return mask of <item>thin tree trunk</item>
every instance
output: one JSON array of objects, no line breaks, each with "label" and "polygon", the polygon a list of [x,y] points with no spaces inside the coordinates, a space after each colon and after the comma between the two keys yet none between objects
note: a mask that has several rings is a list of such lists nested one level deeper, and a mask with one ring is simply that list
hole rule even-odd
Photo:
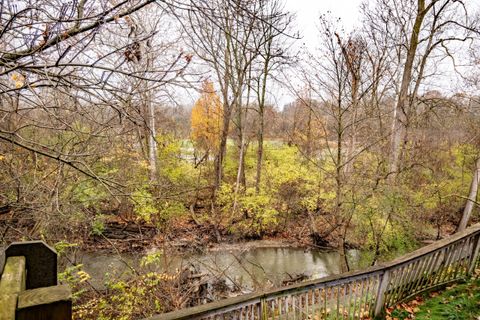
[{"label": "thin tree trunk", "polygon": [[470,188],[468,199],[465,207],[463,213],[460,223],[459,223],[457,231],[461,231],[465,230],[470,219],[475,203],[477,195],[480,178],[480,158],[476,159],[475,167],[473,177]]},{"label": "thin tree trunk", "polygon": [[148,101],[148,125],[149,129],[148,136],[149,158],[150,180],[152,182],[156,181],[157,175],[157,150],[158,150],[156,141],[155,136],[156,132],[155,123],[155,119],[154,106],[152,102]]},{"label": "thin tree trunk", "polygon": [[311,103],[311,99],[309,98],[308,114],[307,125],[307,133],[306,150],[306,154],[308,158],[312,158],[312,135],[313,137],[312,130],[312,112],[313,114]]},{"label": "thin tree trunk", "polygon": [[237,144],[239,159],[237,171],[237,185],[240,184],[245,187],[246,183],[245,173],[244,152],[245,137],[244,128],[244,120],[246,120],[246,110],[245,113],[245,119],[242,114],[242,110],[241,99],[239,99],[237,119],[238,130],[237,131]]},{"label": "thin tree trunk", "polygon": [[358,104],[358,89],[359,91],[357,75],[352,70],[352,92],[351,96],[352,100],[351,104],[351,108],[353,111],[353,118],[351,122],[351,128],[350,143],[348,147],[345,161],[347,162],[345,166],[345,172],[347,175],[351,173],[353,166],[353,159],[355,150],[357,131]]},{"label": "thin tree trunk", "polygon": [[260,112],[260,121],[258,135],[257,163],[256,166],[256,174],[255,189],[257,194],[260,192],[261,175],[263,156],[263,152],[264,134],[264,120],[263,107]]},{"label": "thin tree trunk", "polygon": [[258,99],[259,109],[259,122],[258,138],[257,160],[256,175],[255,188],[257,195],[260,190],[261,177],[261,173],[263,157],[264,131],[265,118],[264,120],[265,112],[265,106],[266,86],[268,74],[268,68],[270,60],[270,50],[271,40],[268,45],[269,45],[267,52],[267,58],[265,62],[263,73],[262,85],[257,95]]},{"label": "thin tree trunk", "polygon": [[216,156],[214,165],[215,169],[215,178],[214,185],[215,193],[219,189],[223,176],[223,164],[226,153],[227,142],[230,123],[231,110],[230,106],[224,106],[223,117],[223,123],[220,140],[219,151]]},{"label": "thin tree trunk", "polygon": [[242,169],[244,166],[244,156],[245,148],[244,137],[242,136],[240,152],[239,157],[239,165],[237,173],[235,191],[234,201],[233,208],[233,212],[237,212],[236,211],[238,200],[238,195],[240,188],[242,176]]},{"label": "thin tree trunk", "polygon": [[417,13],[412,31],[410,37],[410,41],[403,72],[399,95],[394,111],[392,130],[392,154],[390,167],[390,171],[394,173],[393,177],[398,173],[400,166],[400,160],[406,133],[406,124],[407,119],[406,114],[409,87],[412,80],[412,72],[415,58],[419,41],[419,36],[422,24],[427,12],[425,8],[425,0],[418,0],[417,5]]}]

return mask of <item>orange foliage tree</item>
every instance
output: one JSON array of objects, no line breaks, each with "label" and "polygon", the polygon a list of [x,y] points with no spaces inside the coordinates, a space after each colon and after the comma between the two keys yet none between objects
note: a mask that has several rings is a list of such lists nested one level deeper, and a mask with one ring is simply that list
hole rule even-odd
[{"label": "orange foliage tree", "polygon": [[222,105],[219,97],[215,92],[213,84],[211,81],[206,80],[203,84],[201,97],[197,100],[192,110],[191,121],[191,136],[196,148],[205,151],[208,155],[209,151],[218,152],[219,142],[222,124]]}]

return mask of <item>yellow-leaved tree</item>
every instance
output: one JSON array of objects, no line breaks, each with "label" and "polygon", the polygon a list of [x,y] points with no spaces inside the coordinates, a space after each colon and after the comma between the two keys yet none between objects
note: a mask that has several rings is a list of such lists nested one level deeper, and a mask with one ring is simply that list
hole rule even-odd
[{"label": "yellow-leaved tree", "polygon": [[218,152],[220,135],[222,124],[222,105],[219,97],[215,92],[213,84],[210,80],[203,81],[201,97],[196,102],[192,110],[191,121],[191,136],[196,148],[203,151],[207,154],[211,151],[215,153]]}]

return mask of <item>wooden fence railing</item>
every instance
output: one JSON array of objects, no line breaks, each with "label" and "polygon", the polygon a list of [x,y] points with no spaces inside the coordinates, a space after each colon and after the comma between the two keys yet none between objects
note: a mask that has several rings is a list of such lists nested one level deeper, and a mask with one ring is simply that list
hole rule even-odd
[{"label": "wooden fence railing", "polygon": [[269,291],[244,295],[194,307],[163,314],[148,318],[148,320],[203,319],[363,319],[381,315],[386,307],[392,306],[424,291],[458,280],[469,277],[479,264],[480,234],[480,225],[475,225],[466,230],[422,248],[391,262],[360,271],[343,274],[305,282]]},{"label": "wooden fence railing", "polygon": [[29,241],[10,244],[5,251],[5,261],[0,263],[0,320],[72,320],[72,310],[71,291],[68,285],[57,285],[57,252],[41,241]]}]

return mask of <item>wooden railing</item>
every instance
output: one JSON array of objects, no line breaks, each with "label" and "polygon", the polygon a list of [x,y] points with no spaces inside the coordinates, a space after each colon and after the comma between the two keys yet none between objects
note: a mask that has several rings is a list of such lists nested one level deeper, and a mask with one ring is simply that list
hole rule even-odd
[{"label": "wooden railing", "polygon": [[381,315],[386,307],[393,306],[421,292],[469,277],[479,264],[480,234],[480,225],[476,225],[466,230],[422,248],[391,262],[360,271],[348,273],[305,282],[274,290],[244,295],[194,307],[163,314],[148,318],[148,320],[199,319],[365,319]]},{"label": "wooden railing", "polygon": [[5,263],[0,262],[0,320],[68,320],[72,319],[72,312],[71,291],[68,285],[57,285],[57,253],[42,241],[30,241],[10,244],[5,251]]}]

